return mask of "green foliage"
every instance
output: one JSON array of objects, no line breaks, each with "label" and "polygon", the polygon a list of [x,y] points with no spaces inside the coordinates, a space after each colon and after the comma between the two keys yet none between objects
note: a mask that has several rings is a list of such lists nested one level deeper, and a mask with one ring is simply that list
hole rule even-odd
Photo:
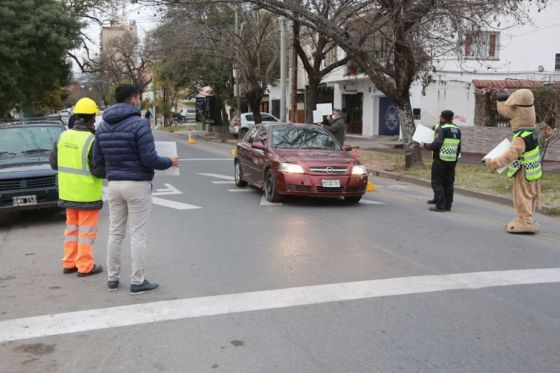
[{"label": "green foliage", "polygon": [[545,122],[552,128],[556,128],[558,118],[560,118],[560,85],[547,85],[541,88],[532,89],[535,97],[535,109],[537,118],[537,122]]},{"label": "green foliage", "polygon": [[76,46],[79,37],[80,23],[63,9],[63,4],[56,0],[1,0],[0,5],[0,18],[2,22],[0,29],[0,117],[17,105],[22,104],[25,111],[34,114],[46,109],[45,107],[34,109],[35,106],[57,103],[59,99],[53,99],[52,95],[57,89],[67,84],[70,76],[70,66],[66,59],[66,52]]}]

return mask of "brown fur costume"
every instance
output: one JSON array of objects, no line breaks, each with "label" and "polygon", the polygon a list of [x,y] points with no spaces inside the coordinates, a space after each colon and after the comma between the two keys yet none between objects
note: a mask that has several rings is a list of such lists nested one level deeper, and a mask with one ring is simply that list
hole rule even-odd
[{"label": "brown fur costume", "polygon": [[[538,231],[538,227],[533,218],[537,208],[541,207],[542,200],[540,180],[532,181],[528,181],[525,177],[525,168],[523,165],[513,178],[513,186],[512,190],[514,207],[517,213],[517,217],[511,220],[506,226],[506,231],[510,233],[534,233]],[[534,106],[523,107],[518,105],[534,105],[534,95],[529,89],[521,89],[516,91],[504,102],[497,102],[497,107],[500,114],[511,119],[511,127],[514,132],[520,129],[535,129],[535,123],[536,119]],[[493,172],[498,168],[502,167],[511,163],[520,157],[525,151],[525,142],[520,136],[513,139],[512,144],[507,152],[501,156],[493,159],[486,159],[486,164],[489,170]]]}]

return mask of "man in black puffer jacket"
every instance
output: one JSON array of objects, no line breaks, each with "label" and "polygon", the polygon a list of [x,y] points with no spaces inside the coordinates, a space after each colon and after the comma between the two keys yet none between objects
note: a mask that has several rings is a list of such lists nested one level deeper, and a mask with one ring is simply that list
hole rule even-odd
[{"label": "man in black puffer jacket", "polygon": [[108,183],[108,197],[110,216],[110,227],[107,258],[108,270],[108,290],[117,290],[119,286],[120,272],[120,259],[126,228],[128,222],[131,235],[130,240],[132,265],[130,294],[139,294],[157,289],[158,284],[148,282],[144,277],[144,254],[146,250],[146,227],[152,204],[151,185],[155,170],[165,170],[172,166],[179,167],[179,160],[176,156],[171,158],[157,156],[154,141],[149,122],[143,118],[139,109],[140,97],[138,88],[131,85],[121,85],[116,88],[116,104],[104,111],[103,120],[96,132],[96,140],[94,144],[94,164],[105,166]]}]

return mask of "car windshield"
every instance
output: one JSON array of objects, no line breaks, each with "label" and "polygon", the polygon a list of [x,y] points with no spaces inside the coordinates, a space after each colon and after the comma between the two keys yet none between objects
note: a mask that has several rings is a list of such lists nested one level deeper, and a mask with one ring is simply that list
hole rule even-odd
[{"label": "car windshield", "polygon": [[9,127],[0,128],[0,150],[1,148],[0,157],[23,155],[35,155],[49,152],[53,144],[58,138],[63,129],[61,126],[47,126]]},{"label": "car windshield", "polygon": [[273,148],[298,149],[314,149],[341,150],[340,146],[336,141],[334,137],[322,129],[310,127],[277,127],[272,129],[272,144]]},{"label": "car windshield", "polygon": [[[263,122],[277,122],[277,119],[274,117],[268,114],[261,113],[261,118]],[[251,122],[254,121],[254,117],[253,114],[246,114],[245,117],[246,120]]]}]

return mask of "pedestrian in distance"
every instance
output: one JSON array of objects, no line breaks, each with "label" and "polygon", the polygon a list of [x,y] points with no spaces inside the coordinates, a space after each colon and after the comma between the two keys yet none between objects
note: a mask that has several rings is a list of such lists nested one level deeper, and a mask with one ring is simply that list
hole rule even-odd
[{"label": "pedestrian in distance", "polygon": [[342,111],[339,109],[334,109],[332,112],[332,116],[325,122],[321,126],[333,134],[336,139],[337,139],[341,146],[344,145],[345,138],[346,132],[346,128],[347,126],[344,119]]},{"label": "pedestrian in distance", "polygon": [[127,224],[129,228],[132,265],[130,294],[140,294],[157,289],[158,284],[149,282],[144,276],[144,256],[147,249],[146,228],[152,205],[152,182],[155,170],[162,170],[179,166],[179,159],[175,156],[171,158],[157,156],[154,139],[149,122],[142,117],[139,107],[141,99],[138,88],[132,85],[121,85],[116,88],[116,103],[103,112],[103,120],[96,132],[96,139],[94,151],[94,165],[105,166],[108,180],[107,196],[109,205],[110,224],[107,248],[108,284],[109,291],[119,289],[122,250]]},{"label": "pedestrian in distance", "polygon": [[82,98],[77,102],[73,113],[75,120],[72,128],[62,133],[52,148],[49,159],[52,168],[58,170],[58,180],[59,206],[66,208],[66,223],[64,247],[64,256],[62,260],[63,274],[69,274],[77,272],[79,277],[83,277],[97,274],[103,271],[102,265],[96,265],[92,252],[97,233],[99,210],[103,207],[102,194],[102,178],[106,176],[103,166],[93,166],[93,149],[95,126],[95,118],[98,108],[95,102],[89,98]]},{"label": "pedestrian in distance", "polygon": [[151,124],[151,120],[152,114],[150,110],[148,109],[147,109],[144,115],[144,118],[149,122],[147,123]]},{"label": "pedestrian in distance", "polygon": [[440,127],[436,129],[435,139],[432,143],[428,144],[421,143],[420,145],[433,152],[433,159],[431,173],[431,181],[435,202],[435,206],[429,208],[430,211],[441,212],[450,211],[453,203],[454,185],[456,164],[461,150],[461,132],[458,126],[453,123],[454,113],[450,110],[445,110],[441,112],[440,121]]}]

